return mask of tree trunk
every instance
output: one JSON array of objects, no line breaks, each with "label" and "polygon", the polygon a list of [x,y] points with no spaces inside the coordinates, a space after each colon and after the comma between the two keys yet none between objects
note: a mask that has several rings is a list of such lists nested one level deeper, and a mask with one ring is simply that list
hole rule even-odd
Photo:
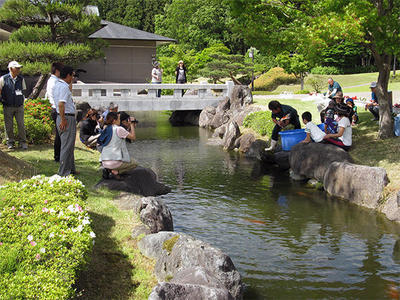
[{"label": "tree trunk", "polygon": [[47,80],[49,76],[48,74],[41,74],[39,78],[34,87],[31,93],[28,97],[28,98],[33,99],[38,98],[40,93],[44,86],[47,81]]},{"label": "tree trunk", "polygon": [[379,71],[378,82],[376,93],[379,103],[379,131],[378,135],[380,139],[384,139],[389,138],[394,136],[393,127],[393,121],[390,104],[391,105],[388,93],[388,86],[390,74],[390,68],[392,60],[392,56],[387,54],[380,55],[375,53],[375,60]]},{"label": "tree trunk", "polygon": [[301,91],[305,90],[304,89],[304,76],[302,75],[300,75],[301,87]]}]

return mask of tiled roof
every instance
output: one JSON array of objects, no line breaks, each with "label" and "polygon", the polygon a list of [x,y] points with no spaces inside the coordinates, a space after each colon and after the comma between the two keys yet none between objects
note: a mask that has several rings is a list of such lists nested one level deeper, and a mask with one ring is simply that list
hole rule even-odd
[{"label": "tiled roof", "polygon": [[88,37],[91,38],[113,39],[128,40],[145,40],[163,42],[176,42],[176,40],[166,37],[147,32],[126,26],[112,22],[108,21],[102,20],[101,24],[105,26]]}]

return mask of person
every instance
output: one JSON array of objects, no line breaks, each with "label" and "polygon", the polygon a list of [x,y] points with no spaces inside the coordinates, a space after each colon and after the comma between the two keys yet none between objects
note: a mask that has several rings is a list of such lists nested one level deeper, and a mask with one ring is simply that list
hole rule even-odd
[{"label": "person", "polygon": [[[276,124],[272,132],[271,143],[269,148],[265,148],[265,151],[273,151],[277,144],[279,138],[279,134],[280,130],[290,124],[294,125],[295,129],[300,129],[301,127],[299,120],[299,117],[296,110],[292,107],[288,105],[284,105],[279,102],[274,100],[269,102],[268,106],[272,113],[271,117],[273,122]],[[277,118],[281,119],[278,122]]]},{"label": "person", "polygon": [[112,102],[111,101],[106,111],[103,112],[101,116],[102,117],[102,121],[105,121],[107,116],[109,112],[118,112],[118,105],[116,105]]},{"label": "person", "polygon": [[336,94],[338,91],[342,92],[342,89],[338,82],[335,81],[331,78],[329,78],[328,81],[328,90],[326,94],[327,97],[332,99]]},{"label": "person", "polygon": [[[162,77],[163,71],[160,67],[160,65],[158,61],[154,62],[152,71],[151,76],[152,74],[152,84],[161,84],[162,82]],[[161,97],[161,89],[158,89],[157,92],[156,97]]]},{"label": "person", "polygon": [[0,77],[0,85],[1,101],[3,105],[3,109],[5,128],[8,149],[15,149],[15,140],[13,120],[15,116],[18,129],[18,137],[19,145],[25,151],[28,147],[26,138],[26,134],[24,122],[24,104],[25,98],[23,93],[26,89],[26,84],[24,78],[20,74],[22,66],[16,61],[11,61],[8,65],[9,73]]},{"label": "person", "polygon": [[110,176],[116,179],[121,179],[120,175],[132,169],[137,167],[136,161],[131,158],[127,149],[125,139],[128,138],[132,140],[136,140],[135,127],[135,123],[130,121],[130,132],[120,126],[120,115],[114,112],[110,112],[107,116],[105,124],[107,126],[106,130],[112,132],[110,140],[104,144],[101,153],[100,159],[104,168],[103,174],[103,178],[107,179]]},{"label": "person", "polygon": [[[121,111],[120,113],[119,111],[120,119],[120,126],[121,126],[125,129],[130,132],[131,128],[130,123],[131,125],[131,121],[132,122],[137,124],[138,122],[135,118],[130,116],[130,115],[123,111]],[[126,141],[130,143],[133,141],[128,138],[126,138]]]},{"label": "person", "polygon": [[353,99],[351,98],[347,98],[346,101],[346,105],[350,107],[351,108],[353,113],[351,118],[351,122],[352,126],[356,125],[356,122],[357,124],[359,119],[357,111],[357,106],[355,104]]},{"label": "person", "polygon": [[89,110],[81,123],[80,128],[80,139],[82,143],[83,143],[90,148],[96,148],[97,140],[100,135],[99,130],[98,118],[100,117],[96,109],[90,109]]},{"label": "person", "polygon": [[[60,72],[64,65],[63,64],[58,62],[53,62],[51,68],[51,73],[50,77],[47,82],[46,87],[46,92],[45,96],[49,101],[51,105],[52,109],[51,113],[51,117],[54,122],[54,123],[56,127],[57,112],[56,107],[54,101],[53,91],[55,84],[59,79],[60,75]],[[61,142],[60,137],[58,133],[58,130],[56,128],[54,143],[54,161],[59,162],[60,158],[60,154]]]},{"label": "person", "polygon": [[371,98],[370,102],[366,104],[365,109],[367,109],[371,112],[374,117],[374,119],[372,120],[378,121],[379,119],[379,104],[378,99],[376,93],[377,83],[375,82],[371,82],[370,86],[371,92]]},{"label": "person", "polygon": [[[176,81],[177,84],[183,84],[187,83],[187,70],[185,65],[183,61],[181,59],[178,63],[178,65],[175,71]],[[184,94],[185,93],[183,89],[182,91],[182,98]]]},{"label": "person", "polygon": [[303,122],[306,126],[305,130],[306,134],[306,138],[300,143],[309,143],[312,141],[319,143],[319,142],[323,141],[325,134],[317,125],[312,122],[312,116],[310,112],[307,111],[302,114],[302,118]]},{"label": "person", "polygon": [[67,176],[71,174],[77,174],[75,167],[74,150],[76,135],[76,121],[75,117],[76,109],[72,98],[72,94],[69,86],[73,80],[74,74],[73,68],[69,66],[64,66],[60,72],[60,79],[55,84],[53,91],[54,102],[57,110],[57,120],[56,118],[57,129],[59,133],[61,142],[60,161],[60,166],[58,171],[58,175],[63,176]]},{"label": "person", "polygon": [[347,151],[349,150],[352,144],[352,130],[349,118],[348,119],[349,111],[349,107],[344,104],[340,104],[336,107],[336,111],[338,115],[338,133],[329,133],[324,136],[324,141],[339,147]]}]

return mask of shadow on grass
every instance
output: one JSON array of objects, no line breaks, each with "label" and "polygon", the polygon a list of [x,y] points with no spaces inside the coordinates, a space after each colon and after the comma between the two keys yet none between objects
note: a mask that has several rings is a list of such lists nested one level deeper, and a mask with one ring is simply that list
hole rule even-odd
[{"label": "shadow on grass", "polygon": [[91,212],[90,216],[92,220],[92,227],[97,236],[90,262],[86,268],[79,275],[76,285],[77,291],[75,299],[128,299],[135,287],[131,279],[131,275],[134,267],[129,261],[129,257],[120,250],[118,245],[118,241],[111,237],[111,230],[115,225],[115,221],[110,217]]}]

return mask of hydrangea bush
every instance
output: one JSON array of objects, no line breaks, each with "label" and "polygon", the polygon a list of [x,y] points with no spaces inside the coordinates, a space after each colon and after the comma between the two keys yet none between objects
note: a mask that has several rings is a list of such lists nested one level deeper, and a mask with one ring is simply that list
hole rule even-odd
[{"label": "hydrangea bush", "polygon": [[57,175],[50,177],[40,175],[17,183],[11,183],[0,188],[0,299],[67,299],[74,295],[73,285],[76,279],[77,272],[84,266],[94,243],[95,235],[90,226],[90,219],[88,214],[83,208],[87,195],[87,191],[82,183],[72,177],[61,177]]}]

